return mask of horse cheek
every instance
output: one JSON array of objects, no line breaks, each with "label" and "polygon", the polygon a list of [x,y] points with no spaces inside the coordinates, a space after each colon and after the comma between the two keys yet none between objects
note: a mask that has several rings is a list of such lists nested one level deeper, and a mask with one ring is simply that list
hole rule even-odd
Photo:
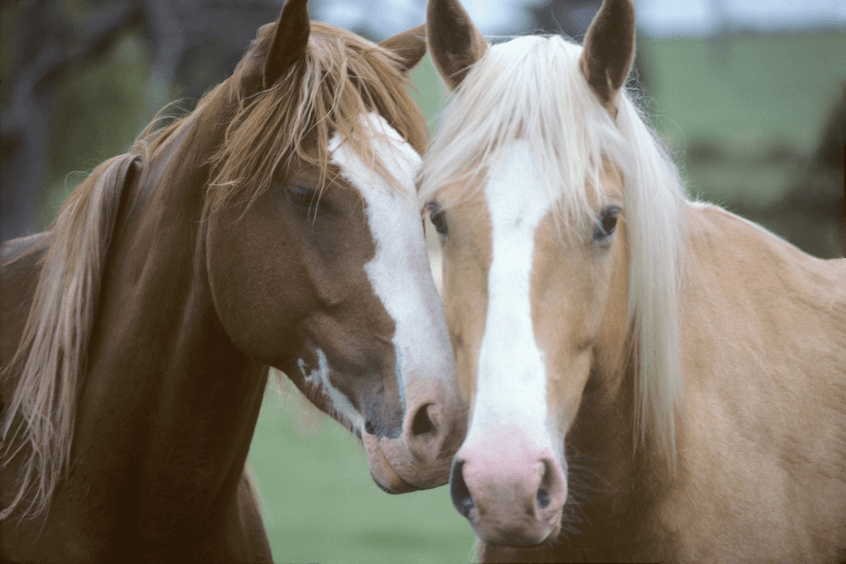
[{"label": "horse cheek", "polygon": [[[206,260],[210,290],[217,313],[227,333],[237,347],[250,357],[267,364],[278,364],[280,359],[290,357],[298,348],[291,338],[296,320],[305,315],[309,302],[306,290],[298,283],[296,273],[304,270],[298,266],[300,260],[278,222],[274,225],[260,225],[267,222],[266,213],[250,211],[241,217],[220,213],[211,218],[207,236]],[[262,206],[252,206],[251,210],[261,210]],[[251,229],[244,228],[249,224]]]}]

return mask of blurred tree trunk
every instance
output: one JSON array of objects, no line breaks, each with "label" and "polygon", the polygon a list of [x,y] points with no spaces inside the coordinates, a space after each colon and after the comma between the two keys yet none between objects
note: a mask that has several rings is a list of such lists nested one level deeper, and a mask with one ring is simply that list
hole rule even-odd
[{"label": "blurred tree trunk", "polygon": [[[178,3],[171,0],[145,0],[143,15],[145,35],[152,52],[152,73],[145,93],[144,108],[140,117],[139,130],[143,128],[169,100],[169,89],[176,81],[179,67],[186,53],[186,41],[185,30],[174,7]],[[201,2],[189,2],[194,5]],[[202,6],[191,6],[198,9]]]},{"label": "blurred tree trunk", "polygon": [[[87,167],[90,163],[92,147],[61,147],[62,131],[52,131],[55,93],[69,74],[95,62],[128,33],[140,33],[150,55],[152,70],[148,85],[128,84],[123,86],[144,102],[141,115],[125,115],[121,117],[136,125],[136,134],[171,98],[171,91],[178,85],[180,95],[197,99],[211,86],[227,77],[249,45],[260,25],[274,21],[279,15],[284,0],[23,0],[15,7],[3,7],[3,16],[17,12],[14,45],[15,60],[8,77],[4,76],[5,103],[0,112],[0,241],[34,233],[47,181],[49,147],[56,145],[74,155]],[[80,127],[85,127],[91,116],[79,115]],[[92,14],[85,17],[69,16],[69,6],[77,13]]]},{"label": "blurred tree trunk", "polygon": [[39,208],[41,190],[44,184],[55,86],[76,60],[95,58],[107,50],[123,30],[133,22],[137,13],[131,4],[117,5],[93,17],[80,22],[72,22],[67,16],[60,2],[27,1],[22,3],[16,27],[15,58],[9,82],[8,101],[0,112],[0,145],[2,152],[0,183],[0,239],[5,240],[34,232]]}]

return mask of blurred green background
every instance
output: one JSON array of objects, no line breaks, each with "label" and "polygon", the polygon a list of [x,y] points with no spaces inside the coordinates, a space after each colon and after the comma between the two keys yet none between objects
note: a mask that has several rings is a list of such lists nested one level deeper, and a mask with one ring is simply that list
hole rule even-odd
[{"label": "blurred green background", "polygon": [[[638,38],[638,64],[643,80],[640,103],[648,109],[655,126],[675,154],[692,195],[722,204],[766,226],[808,251],[822,257],[843,256],[844,242],[838,223],[843,207],[843,108],[846,86],[846,35],[842,29],[814,32],[757,34],[743,31],[719,38]],[[0,101],[6,114],[2,123],[2,178],[7,192],[15,159],[25,143],[8,116],[28,103],[40,104],[31,115],[44,119],[43,170],[25,189],[38,198],[37,226],[47,227],[60,204],[85,175],[102,160],[126,150],[156,111],[169,100],[184,99],[176,106],[189,109],[205,89],[229,74],[260,23],[274,19],[280,2],[243,2],[263,6],[253,17],[237,20],[241,35],[226,42],[201,30],[212,14],[188,18],[193,28],[180,45],[184,56],[175,68],[167,68],[161,45],[150,40],[158,32],[145,14],[119,12],[134,3],[114,0],[57,0],[47,3],[61,33],[49,31],[50,20],[42,16],[44,40],[61,51],[63,43],[78,45],[77,37],[99,14],[112,10],[124,18],[113,34],[32,84],[30,97],[21,96],[22,55],[41,62],[44,52],[24,53],[17,37],[28,29],[22,15],[33,3],[11,1],[0,6],[2,53],[0,60]],[[469,560],[474,536],[468,524],[453,508],[446,488],[398,496],[385,495],[372,482],[361,445],[339,426],[309,406],[296,391],[285,385],[269,389],[250,452],[264,501],[265,520],[277,562],[460,562]],[[413,74],[417,98],[434,132],[447,98],[428,56]],[[234,29],[236,20],[224,15],[219,19]]]},{"label": "blurred green background", "polygon": [[469,524],[453,507],[446,487],[396,496],[387,494],[377,488],[370,477],[367,460],[360,443],[338,424],[309,404],[291,384],[278,386],[273,382],[269,388],[252,443],[250,457],[263,499],[265,522],[276,562],[362,563],[412,563],[468,562],[475,537]]}]

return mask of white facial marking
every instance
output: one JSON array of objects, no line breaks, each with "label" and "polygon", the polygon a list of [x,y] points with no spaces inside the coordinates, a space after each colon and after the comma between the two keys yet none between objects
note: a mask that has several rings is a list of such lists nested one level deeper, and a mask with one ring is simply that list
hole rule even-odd
[{"label": "white facial marking", "polygon": [[491,219],[492,259],[488,276],[488,308],[485,329],[480,348],[477,386],[472,419],[466,444],[472,442],[475,436],[482,436],[487,428],[513,424],[523,430],[530,439],[552,448],[547,426],[546,379],[545,359],[535,340],[531,312],[530,283],[533,260],[535,232],[542,218],[550,212],[554,203],[537,177],[532,154],[526,141],[517,140],[490,169],[484,192]]},{"label": "white facial marking", "polygon": [[405,410],[405,390],[410,377],[454,380],[455,372],[451,347],[443,315],[442,305],[431,274],[421,218],[416,202],[414,181],[421,164],[421,157],[381,115],[373,113],[363,117],[375,150],[398,185],[384,178],[336,133],[328,145],[334,162],[340,167],[341,175],[360,191],[365,201],[369,227],[375,243],[375,255],[364,267],[375,292],[396,324],[393,340],[397,361],[396,371],[401,401]]},{"label": "white facial marking", "polygon": [[306,373],[307,366],[302,359],[298,359],[297,364],[305,381],[319,388],[329,399],[334,409],[352,425],[354,429],[362,430],[364,419],[345,394],[333,386],[329,378],[329,367],[327,358],[324,352],[318,348],[317,350],[318,362],[318,368]]}]

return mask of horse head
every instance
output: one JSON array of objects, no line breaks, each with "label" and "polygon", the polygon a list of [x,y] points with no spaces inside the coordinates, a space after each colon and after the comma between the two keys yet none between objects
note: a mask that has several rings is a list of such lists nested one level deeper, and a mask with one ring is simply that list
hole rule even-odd
[{"label": "horse head", "polygon": [[[620,169],[606,157],[614,151],[618,94],[628,74],[633,57],[634,17],[631,1],[606,1],[587,35],[584,49],[557,38],[524,37],[490,47],[456,0],[430,0],[427,15],[429,48],[438,70],[455,95],[424,164],[420,191],[441,238],[444,260],[444,302],[463,395],[471,407],[468,434],[454,460],[450,491],[456,508],[469,519],[480,538],[489,543],[529,547],[555,538],[561,529],[563,509],[569,497],[565,441],[586,394],[594,388],[604,391],[620,382],[595,386],[597,374],[617,374],[626,357],[627,311],[626,198]],[[608,134],[582,139],[586,124]]]},{"label": "horse head", "polygon": [[249,356],[283,371],[311,401],[363,439],[374,480],[388,492],[403,492],[445,484],[451,458],[464,433],[464,411],[456,390],[453,361],[439,297],[431,276],[414,184],[425,139],[425,121],[406,91],[405,73],[421,59],[426,49],[422,26],[374,45],[344,30],[309,21],[305,1],[289,0],[276,24],[264,27],[233,77],[233,95],[240,99],[240,111],[229,127],[225,146],[213,164],[205,242],[208,277],[215,308],[232,342]]}]

